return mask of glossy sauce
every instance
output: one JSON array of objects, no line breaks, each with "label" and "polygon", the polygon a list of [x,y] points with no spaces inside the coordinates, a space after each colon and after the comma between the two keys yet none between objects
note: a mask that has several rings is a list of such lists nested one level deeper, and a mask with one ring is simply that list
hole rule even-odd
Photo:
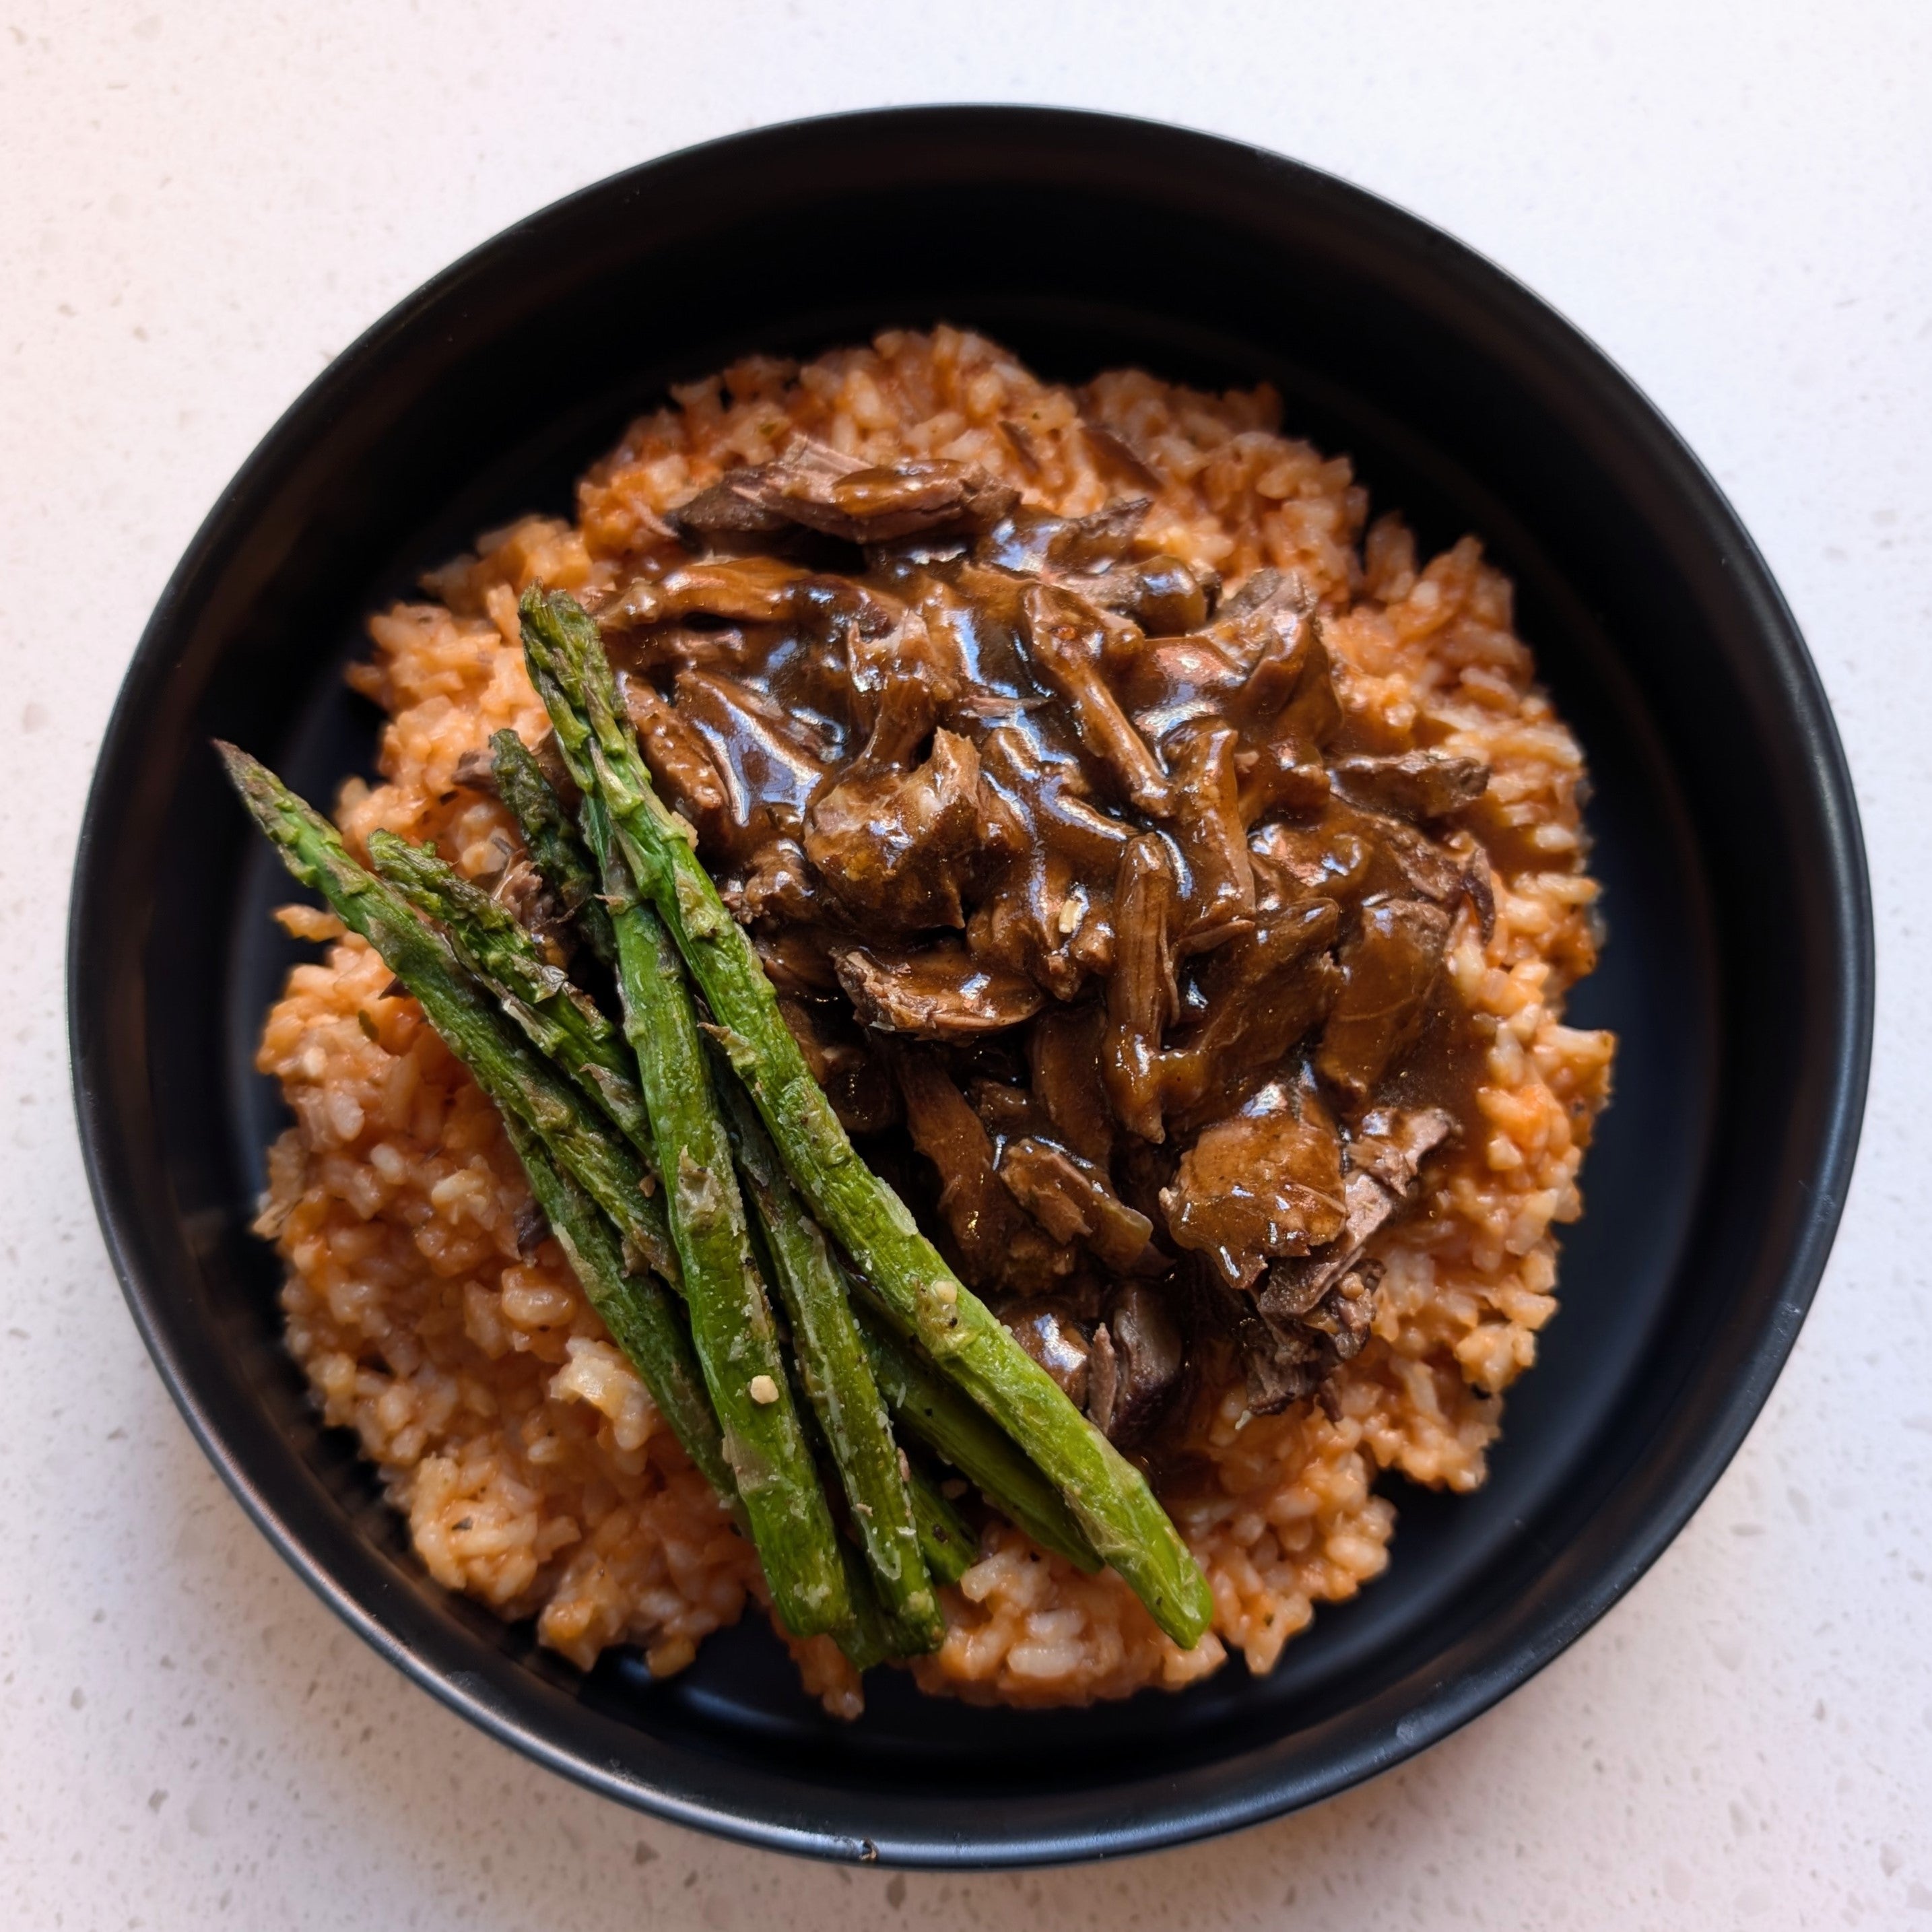
[{"label": "glossy sauce", "polygon": [[[1260,1241],[1216,1264],[1236,1284],[1258,1280],[1272,1254],[1305,1255],[1341,1238],[1334,1186],[1289,1187],[1265,1213],[1226,1161],[1183,1160],[1272,1082],[1309,1096],[1272,1137],[1313,1176],[1336,1168],[1364,1108],[1435,1109],[1472,1123],[1486,1044],[1438,968],[1441,946],[1481,854],[1469,833],[1420,826],[1339,796],[1329,769],[1343,754],[1390,754],[1352,725],[1314,614],[1293,585],[1259,580],[1216,614],[1215,588],[1173,559],[1138,554],[1131,505],[1077,524],[1015,511],[990,528],[923,535],[865,550],[820,535],[774,539],[786,554],[716,555],[638,580],[601,614],[653,778],[698,830],[700,852],[760,947],[817,1074],[874,1162],[905,1178],[916,1211],[973,1285],[1014,1314],[1028,1346],[1084,1388],[1090,1349],[1114,1373],[1107,1322],[1141,1337],[1189,1323],[1188,1257],[1252,1228]],[[828,504],[833,520],[971,490],[922,474],[896,491],[890,475]],[[1369,974],[1425,970],[1438,961],[1425,1000],[1378,1031]],[[1358,1066],[1322,1053],[1324,1016],[1354,988],[1370,1009]],[[1119,1384],[1120,1413],[1156,1414],[1165,1396]]]}]

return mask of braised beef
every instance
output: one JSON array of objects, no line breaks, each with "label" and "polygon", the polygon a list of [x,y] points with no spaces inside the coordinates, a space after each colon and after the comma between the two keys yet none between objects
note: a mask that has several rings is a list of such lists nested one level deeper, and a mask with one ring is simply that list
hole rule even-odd
[{"label": "braised beef", "polygon": [[1354,1266],[1370,1242],[1414,1190],[1421,1162],[1452,1132],[1454,1122],[1438,1108],[1372,1114],[1364,1118],[1358,1138],[1352,1139],[1342,1194],[1345,1213],[1340,1229],[1322,1249],[1304,1256],[1276,1260],[1270,1267],[1256,1300],[1261,1313],[1274,1318],[1300,1318],[1314,1308],[1330,1288]]},{"label": "braised beef", "polygon": [[1157,556],[1096,573],[1067,577],[1063,580],[1091,604],[1130,619],[1148,637],[1174,637],[1198,630],[1209,620],[1219,580],[1210,573],[1198,572],[1178,558]]},{"label": "braised beef", "polygon": [[968,1080],[966,1090],[971,1103],[994,1141],[1048,1130],[1042,1109],[1028,1089],[997,1078],[980,1077]]},{"label": "braised beef", "polygon": [[1088,1160],[1104,1167],[1110,1160],[1116,1136],[1101,1070],[1101,1054],[1107,1025],[1106,1014],[1096,1004],[1077,1009],[1052,1006],[1042,1012],[1028,1032],[1028,1048],[1031,1089],[1058,1139]]},{"label": "braised beef", "polygon": [[913,459],[874,468],[802,437],[776,462],[731,471],[682,507],[677,516],[681,530],[698,538],[772,535],[792,525],[857,543],[877,543],[944,530],[985,529],[998,522],[1017,502],[1016,491],[966,466],[944,460]]},{"label": "braised beef", "polygon": [[1464,890],[1477,916],[1480,935],[1486,942],[1492,935],[1496,925],[1496,905],[1490,867],[1486,856],[1479,850],[1471,856],[1463,873]]},{"label": "braised beef", "polygon": [[753,850],[778,834],[796,836],[807,803],[824,783],[829,771],[825,747],[763,692],[721,674],[686,668],[676,675],[670,714],[693,727],[709,757],[712,774],[723,788],[722,808],[730,829],[728,842],[735,850]]},{"label": "braised beef", "polygon": [[1033,1016],[1044,1001],[1040,990],[1028,979],[980,965],[957,941],[946,941],[919,951],[893,952],[854,946],[835,950],[833,956],[838,980],[862,1023],[881,1032],[906,1034],[934,1040],[970,1038],[1010,1028]]},{"label": "braised beef", "polygon": [[1422,1162],[1454,1130],[1448,1114],[1433,1109],[1380,1109],[1364,1116],[1346,1150],[1346,1221],[1339,1234],[1307,1256],[1276,1259],[1256,1294],[1232,1294],[1223,1305],[1240,1349],[1247,1378],[1249,1406],[1256,1413],[1272,1412],[1313,1392],[1334,1370],[1358,1353],[1370,1334],[1384,1264],[1365,1252],[1369,1243],[1417,1192]]},{"label": "braised beef", "polygon": [[573,907],[567,906],[526,857],[519,855],[508,865],[492,886],[492,895],[538,943],[550,965],[567,968],[579,944],[579,928]]},{"label": "braised beef", "polygon": [[801,500],[814,494],[828,499],[832,484],[864,466],[862,461],[802,436],[794,438],[782,460],[764,465],[736,468],[683,505],[675,514],[675,526],[688,538],[701,542],[707,537],[776,534],[795,520],[787,512],[787,496]]},{"label": "braised beef", "polygon": [[998,724],[987,731],[981,745],[981,770],[993,799],[982,800],[990,808],[994,800],[1014,814],[1010,850],[1019,856],[1036,848],[1059,853],[1078,873],[1111,877],[1120,851],[1134,836],[1130,828],[1103,811],[1094,802],[1086,774],[1078,762],[1062,754],[1046,753],[1017,728]]},{"label": "braised beef", "polygon": [[1180,1160],[1174,1183],[1161,1197],[1168,1232],[1178,1245],[1206,1254],[1228,1287],[1247,1290],[1275,1257],[1304,1256],[1335,1240],[1346,1224],[1341,1138],[1334,1121],[1317,1096],[1305,1087],[1278,1082],[1265,1089],[1240,1114],[1207,1127]]},{"label": "braised beef", "polygon": [[1076,1407],[1086,1407],[1089,1395],[1090,1339],[1065,1304],[1047,1298],[1009,1304],[1000,1317],[1028,1354],[1052,1377]]},{"label": "braised beef", "polygon": [[[1444,961],[1455,936],[1493,929],[1492,832],[1505,817],[1480,764],[1404,736],[1365,704],[1360,676],[1330,654],[1321,605],[1294,571],[1260,568],[1233,584],[1162,549],[1168,478],[1115,428],[1092,424],[1087,442],[1112,498],[1089,516],[1053,515],[968,466],[936,458],[880,467],[806,438],[700,490],[658,537],[596,609],[647,764],[756,944],[815,1077],[961,1270],[1116,1441],[1146,1443],[1179,1402],[1202,1306],[1216,1310],[1215,1374],[1244,1365],[1256,1408],[1309,1396],[1370,1333],[1380,1271],[1374,1246],[1420,1197],[1423,1164],[1474,1111],[1493,1029],[1466,1013]],[[1044,480],[1034,435],[1018,422],[1000,428],[1021,473]]]},{"label": "braised beef", "polygon": [[1330,900],[1314,898],[1286,906],[1212,956],[1196,979],[1196,991],[1204,1017],[1178,1036],[1160,1064],[1161,1091],[1178,1127],[1184,1132],[1226,1114],[1274,1076],[1284,1058],[1327,1015],[1342,983],[1342,974],[1328,952],[1340,926],[1340,909]]},{"label": "braised beef", "polygon": [[901,1118],[897,1091],[882,1042],[856,1024],[844,1004],[823,997],[780,991],[778,1003],[781,1016],[803,1052],[808,1066],[849,1133],[870,1136],[896,1124]]},{"label": "braised beef", "polygon": [[1310,823],[1274,821],[1255,827],[1248,838],[1251,856],[1264,862],[1290,899],[1319,897],[1350,906],[1366,894],[1378,856],[1372,829],[1362,825],[1358,815],[1329,807]]},{"label": "braised beef", "polygon": [[1108,1030],[1103,1044],[1101,1074],[1116,1117],[1129,1131],[1155,1142],[1164,1138],[1160,1059],[1162,1036],[1178,1007],[1172,936],[1176,893],[1172,863],[1165,843],[1150,834],[1133,839],[1123,850],[1114,894],[1114,960],[1107,984]]},{"label": "braised beef", "polygon": [[896,932],[964,925],[962,885],[979,842],[979,760],[971,742],[943,729],[934,732],[926,762],[907,772],[862,759],[811,806],[803,843],[814,866],[849,912]]},{"label": "braised beef", "polygon": [[1000,1150],[997,1171],[1012,1194],[1057,1241],[1083,1243],[1103,1264],[1119,1272],[1134,1268],[1146,1252],[1152,1229],[1149,1219],[1119,1201],[1101,1166],[1046,1139],[1027,1134],[1007,1142]]},{"label": "braised beef", "polygon": [[1255,880],[1239,808],[1239,782],[1236,763],[1238,736],[1233,728],[1202,722],[1177,733],[1169,755],[1173,763],[1177,797],[1174,836],[1185,870],[1185,883],[1178,914],[1178,946],[1183,953],[1206,952],[1253,928],[1256,908]]},{"label": "braised beef", "polygon": [[1088,1408],[1090,1418],[1117,1446],[1132,1447],[1151,1432],[1180,1389],[1185,1365],[1182,1334],[1159,1288],[1151,1282],[1130,1282],[1117,1295],[1093,1336],[1090,1354]]},{"label": "braised beef", "polygon": [[1298,597],[1274,598],[1257,610],[1221,621],[1214,632],[1233,661],[1246,667],[1242,685],[1228,702],[1228,714],[1256,742],[1296,742],[1314,750],[1324,742],[1340,716],[1329,658],[1317,620],[1309,603]]},{"label": "braised beef", "polygon": [[913,1047],[896,1051],[894,1064],[911,1139],[938,1174],[938,1207],[964,1278],[974,1287],[1040,1293],[1071,1271],[1075,1258],[1070,1246],[1052,1240],[1029,1220],[994,1170],[993,1144],[979,1118],[935,1054]]},{"label": "braised beef", "polygon": [[1369,808],[1421,820],[1443,818],[1474,802],[1486,789],[1490,776],[1488,766],[1479,760],[1426,749],[1391,756],[1356,756],[1337,760],[1333,768],[1335,784],[1352,801]]},{"label": "braised beef", "polygon": [[1400,896],[1412,896],[1425,898],[1449,911],[1470,890],[1467,862],[1447,844],[1438,842],[1412,826],[1386,820],[1358,822],[1362,833],[1371,841],[1378,862],[1370,876],[1370,891]]},{"label": "braised beef", "polygon": [[[1177,635],[1202,628],[1211,616],[1220,586],[1219,576],[1162,553],[1133,556],[1130,549],[1150,503],[1146,497],[1119,500],[1088,517],[1066,520],[1024,507],[1016,510],[988,530],[973,547],[975,560],[1013,573],[1061,584],[1096,608],[1130,619],[1148,636]],[[1030,439],[1023,439],[1015,446],[1030,450]],[[1004,425],[1010,436],[1016,426]]]},{"label": "braised beef", "polygon": [[1118,792],[1134,807],[1156,818],[1168,816],[1174,806],[1174,788],[1148,744],[1136,730],[1102,673],[1105,627],[1094,609],[1066,590],[1040,584],[1028,592],[1022,604],[1028,656],[1041,680],[1065,703],[1082,747],[1111,774]]},{"label": "braised beef", "polygon": [[1343,982],[1328,1016],[1315,1065],[1322,1076],[1355,1106],[1364,1104],[1392,1063],[1418,1032],[1425,1005],[1440,968],[1450,921],[1442,908],[1424,900],[1381,900],[1362,907],[1358,928],[1342,946],[1338,960]]},{"label": "braised beef", "polygon": [[998,425],[1001,433],[1030,476],[1038,476],[1042,467],[1039,451],[1032,435],[1022,424],[1003,418]]},{"label": "braised beef", "polygon": [[1158,490],[1165,480],[1124,436],[1105,427],[1083,421],[1079,427],[1098,464],[1136,486]]},{"label": "braised beef", "polygon": [[1378,1108],[1361,1117],[1351,1138],[1348,1154],[1349,1168],[1371,1174],[1392,1194],[1405,1196],[1413,1189],[1424,1159],[1448,1138],[1456,1124],[1448,1113],[1438,1108]]},{"label": "braised beef", "polygon": [[653,781],[668,803],[692,825],[702,842],[725,854],[738,848],[724,781],[696,727],[651,686],[626,680],[622,692],[628,717],[637,733],[640,749]]},{"label": "braised beef", "polygon": [[1241,671],[1210,638],[1197,634],[1148,641],[1129,654],[1111,672],[1112,680],[1138,731],[1148,742],[1159,744],[1191,724],[1224,722],[1227,706],[1244,682]]},{"label": "braised beef", "polygon": [[1239,779],[1237,809],[1242,825],[1247,827],[1279,811],[1300,814],[1322,808],[1330,796],[1332,784],[1326,768],[1306,753],[1304,747],[1292,740],[1238,754],[1236,764]]},{"label": "braised beef", "polygon": [[494,772],[493,750],[487,746],[467,750],[458,758],[452,773],[455,784],[494,796],[498,796],[498,787]]},{"label": "braised beef", "polygon": [[526,1261],[534,1261],[540,1248],[551,1235],[550,1224],[540,1205],[532,1198],[527,1200],[514,1218],[513,1232],[519,1256]]},{"label": "braised beef", "polygon": [[721,881],[721,892],[735,916],[749,925],[776,921],[814,922],[826,917],[830,909],[824,903],[813,871],[802,847],[795,838],[782,836],[773,839],[754,853],[741,872],[727,874]]},{"label": "braised beef", "polygon": [[1318,1391],[1334,1370],[1358,1353],[1372,1330],[1376,1294],[1384,1270],[1382,1262],[1365,1259],[1331,1284],[1300,1318],[1270,1317],[1250,1303],[1232,1312],[1232,1322],[1246,1377],[1248,1408],[1256,1414],[1273,1414]]},{"label": "braised beef", "polygon": [[532,749],[539,768],[566,811],[574,814],[581,808],[582,795],[566,762],[554,729],[547,729]]},{"label": "braised beef", "polygon": [[1290,575],[1273,566],[1264,566],[1252,573],[1240,588],[1227,598],[1220,611],[1222,620],[1232,625],[1283,603],[1301,601],[1301,589]]},{"label": "braised beef", "polygon": [[1063,518],[1026,506],[1017,506],[986,530],[974,544],[974,554],[977,560],[1021,575],[1040,576],[1052,572],[1096,573],[1106,570],[1124,560],[1152,502],[1146,496],[1117,499],[1098,512],[1084,518]]},{"label": "braised beef", "polygon": [[781,994],[820,996],[837,992],[839,983],[825,934],[808,926],[791,926],[758,931],[753,940],[766,974]]},{"label": "braised beef", "polygon": [[668,625],[694,615],[748,622],[777,622],[799,615],[812,574],[792,562],[766,556],[704,558],[680,565],[660,576],[636,578],[598,609],[598,622],[607,634]]}]

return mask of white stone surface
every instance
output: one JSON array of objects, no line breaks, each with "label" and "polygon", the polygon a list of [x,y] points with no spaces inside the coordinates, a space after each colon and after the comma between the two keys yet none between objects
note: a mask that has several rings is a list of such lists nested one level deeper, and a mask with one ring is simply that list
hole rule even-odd
[{"label": "white stone surface", "polygon": [[[1510,0],[1316,8],[1286,0],[832,6],[583,0],[575,4],[9,2],[0,12],[0,890],[6,1009],[0,1032],[0,1922],[10,1927],[859,1928],[1035,1922],[1070,1927],[1932,1925],[1932,1312],[1926,1246],[1932,693],[1932,54],[1924,0],[1631,0],[1612,10]],[[350,1637],[284,1570],[202,1462],[148,1366],[104,1262],[76,1154],[67,1088],[60,954],[70,847],[103,722],[145,615],[207,506],[268,424],[334,351],[459,252],[559,194],[655,152],[760,122],[848,106],[950,98],[1089,104],[1218,130],[1306,158],[1420,212],[1507,266],[1580,322],[1658,400],[1731,493],[1796,608],[1838,712],[1864,808],[1881,933],[1879,1042],[1863,1151],[1844,1234],[1792,1366],[1736,1464],[1684,1535],[1625,1603],[1538,1680],[1446,1744],[1338,1802],[1220,1843],[1102,1868],[962,1879],[838,1870],[738,1850],[632,1815],[536,1770],[442,1712]]]}]

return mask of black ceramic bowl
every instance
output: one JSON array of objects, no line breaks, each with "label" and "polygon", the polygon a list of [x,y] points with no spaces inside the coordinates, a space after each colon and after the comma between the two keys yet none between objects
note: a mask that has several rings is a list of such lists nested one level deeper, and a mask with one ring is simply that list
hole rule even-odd
[{"label": "black ceramic bowl", "polygon": [[[844,1858],[963,1865],[1060,1860],[1159,1846],[1260,1819],[1338,1790],[1438,1739],[1532,1675],[1612,1605],[1680,1528],[1736,1450],[1790,1349],[1826,1258],[1851,1168],[1869,1054],[1872,958],[1867,884],[1851,790],[1817,679],[1778,592],[1736,517],[1668,426],[1604,357],[1521,287],[1441,234],[1353,188],[1265,154],[1154,125],[1064,112],[960,108],[856,116],[746,134],[638,168],[545,210],[439,276],[340,358],[290,411],[221,497],[169,585],[134,660],[104,748],[80,849],[70,936],[72,1040],[80,1118],[99,1211],[136,1320],[193,1430],[244,1505],[301,1575],[384,1656],[493,1734],[602,1792],[669,1816],[772,1846]],[[1190,1692],[1056,1714],[967,1709],[882,1674],[856,1726],[824,1719],[758,1620],[711,1640],[692,1669],[660,1685],[624,1655],[583,1676],[426,1579],[346,1437],[320,1430],[278,1341],[276,1263],[247,1227],[279,1105],[248,1064],[259,1019],[292,956],[266,918],[286,885],[223,785],[207,740],[237,740],[320,798],[372,755],[374,718],[341,686],[364,614],[496,520],[568,504],[570,479],[666,386],[754,349],[798,353],[943,318],[990,332],[1055,377],[1129,364],[1206,386],[1274,382],[1291,428],[1353,458],[1380,506],[1402,506],[1432,547],[1474,530],[1518,584],[1520,628],[1588,755],[1610,944],[1572,1012],[1622,1036],[1616,1097],[1585,1171],[1588,1214],[1564,1239],[1561,1312],[1509,1407],[1486,1489],[1451,1499],[1402,1486],[1391,1569],[1349,1605],[1326,1609],[1265,1680],[1234,1667]]]}]

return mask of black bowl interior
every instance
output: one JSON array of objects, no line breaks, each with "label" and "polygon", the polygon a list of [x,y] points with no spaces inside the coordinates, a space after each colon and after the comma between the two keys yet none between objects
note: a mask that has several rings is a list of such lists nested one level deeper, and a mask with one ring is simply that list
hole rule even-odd
[{"label": "black bowl interior", "polygon": [[[76,1089],[98,1202],[136,1318],[203,1444],[290,1560],[371,1641],[442,1697],[535,1755],[611,1793],[691,1822],[800,1850],[934,1863],[1039,1861],[1147,1846],[1247,1821],[1328,1793],[1439,1736],[1534,1670],[1628,1588],[1713,1482],[1769,1388],[1817,1280],[1850,1168],[1869,1039],[1870,920],[1855,816],[1835,738],[1802,644],[1742,530],[1669,430],[1594,351],[1514,284],[1431,230],[1326,178],[1247,149],[1138,123],[1025,110],[956,110],[852,117],[739,137],[622,176],[535,218],[448,272],[346,354],[290,413],[218,504],[156,610],[110,731],[82,841],[70,946]],[[1622,1035],[1616,1095],[1584,1173],[1590,1212],[1564,1240],[1561,1314],[1515,1392],[1486,1490],[1451,1499],[1402,1485],[1392,1569],[1350,1605],[1324,1610],[1267,1679],[1232,1668],[1196,1690],[1070,1713],[1020,1714],[932,1702],[881,1673],[856,1726],[824,1718],[760,1622],[715,1637],[691,1670],[661,1685],[625,1654],[581,1677],[482,1611],[429,1585],[347,1438],[320,1430],[278,1341],[274,1262],[246,1228],[280,1102],[250,1066],[255,1030],[296,947],[266,918],[290,889],[221,785],[207,740],[232,737],[319,799],[372,759],[375,716],[341,685],[366,613],[493,523],[528,508],[567,510],[572,478],[666,387],[754,349],[796,353],[942,318],[991,332],[1055,377],[1131,363],[1205,386],[1274,382],[1290,428],[1354,458],[1379,508],[1402,507],[1430,547],[1474,530],[1518,585],[1520,627],[1588,755],[1611,944],[1571,1013]]]}]

